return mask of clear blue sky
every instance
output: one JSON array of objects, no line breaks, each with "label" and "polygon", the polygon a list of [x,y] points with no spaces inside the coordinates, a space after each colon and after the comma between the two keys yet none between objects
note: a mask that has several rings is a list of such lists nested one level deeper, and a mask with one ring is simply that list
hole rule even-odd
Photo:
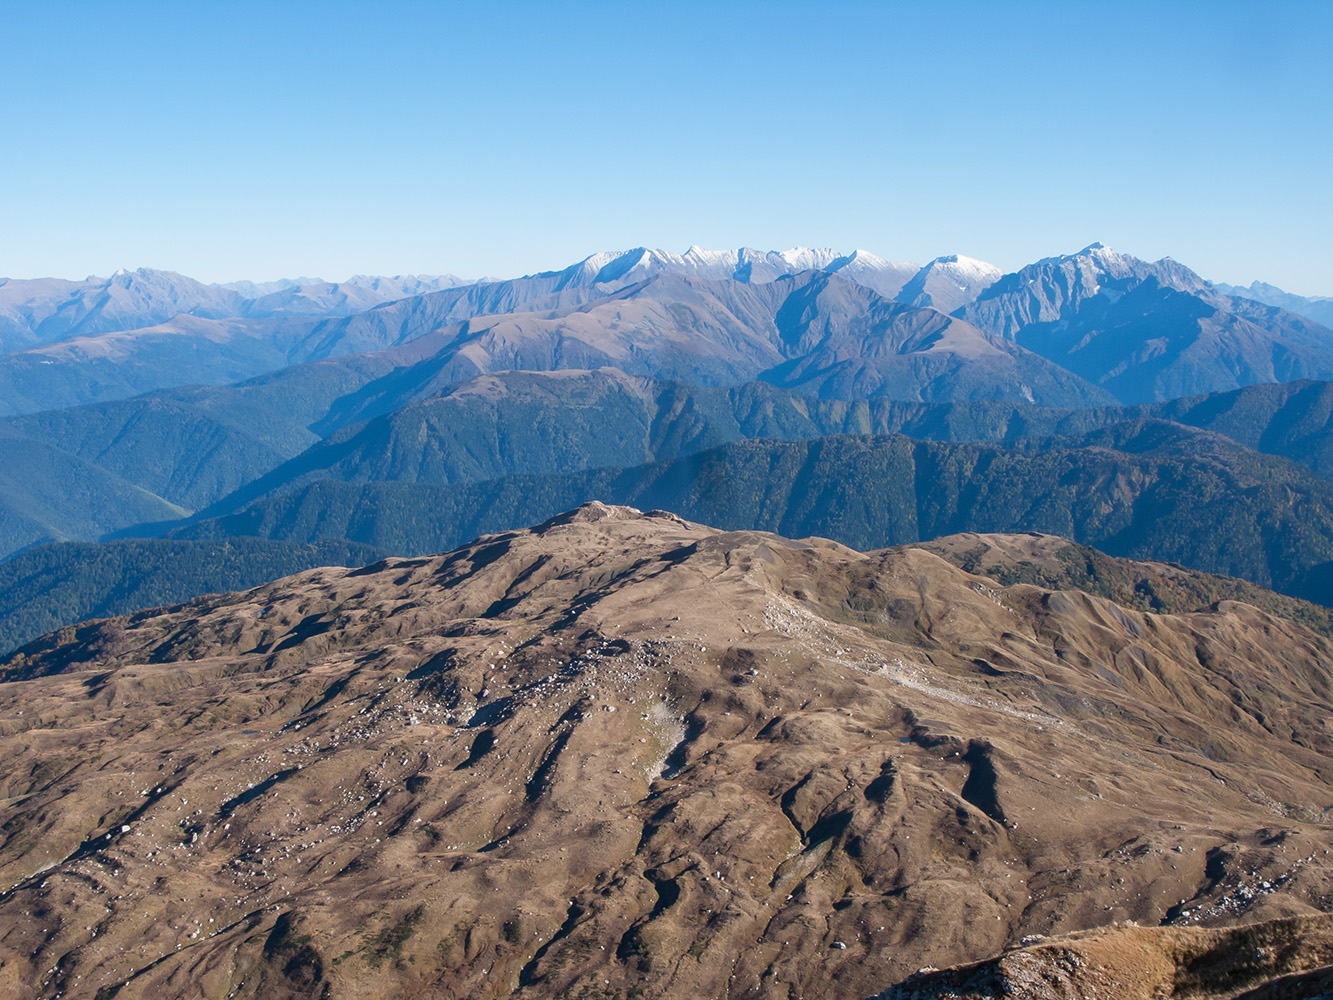
[{"label": "clear blue sky", "polygon": [[506,276],[562,266],[597,249],[654,246],[865,248],[886,257],[919,261],[957,251],[1011,268],[1097,240],[1147,259],[1170,255],[1217,281],[1267,280],[1302,294],[1333,294],[1333,3],[1096,3],[494,3],[11,3],[0,12],[0,78],[6,148],[0,159],[0,275],[77,277],[147,264],[209,280],[413,272]]}]

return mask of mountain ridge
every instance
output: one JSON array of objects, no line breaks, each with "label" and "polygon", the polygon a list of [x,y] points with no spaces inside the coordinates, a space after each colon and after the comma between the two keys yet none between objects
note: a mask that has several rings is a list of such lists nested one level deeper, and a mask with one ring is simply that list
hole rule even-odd
[{"label": "mountain ridge", "polygon": [[1325,780],[1333,699],[1329,640],[1236,600],[1188,614],[1141,612],[1089,594],[973,575],[918,547],[863,554],[826,540],[715,530],[669,514],[591,503],[530,529],[483,537],[447,554],[346,570],[316,569],[241,593],[77,627],[6,663],[0,689],[0,753],[9,762],[0,809],[4,976],[17,990],[146,997],[474,996],[504,993],[526,1000],[579,994],[683,998],[738,993],[818,999],[875,995],[924,967],[984,960],[1033,935],[1060,936],[1131,920],[1197,937],[1202,928],[1312,919],[1333,885],[1333,864],[1323,852],[1333,800]]},{"label": "mountain ridge", "polygon": [[[337,482],[315,478],[236,505],[220,504],[191,521],[137,526],[129,531],[201,539],[252,536],[299,542],[348,539],[402,554],[438,551],[478,534],[538,520],[595,496],[643,508],[661,507],[728,528],[770,530],[792,536],[821,535],[861,549],[900,544],[963,531],[1039,531],[1068,537],[1118,556],[1173,560],[1203,571],[1238,576],[1292,595],[1333,605],[1333,486],[1290,462],[1254,453],[1223,439],[1168,432],[1148,421],[1086,446],[1072,440],[1039,448],[915,441],[902,435],[825,437],[796,441],[742,440],[668,461],[549,475],[515,475],[474,483]],[[1206,515],[1198,505],[1202,496],[1210,506]],[[1202,439],[1222,447],[1198,448]]]},{"label": "mountain ridge", "polygon": [[1302,296],[1287,292],[1271,284],[1257,280],[1246,286],[1239,286],[1218,282],[1214,286],[1221,292],[1229,296],[1249,298],[1305,316],[1327,327],[1333,326],[1333,296]]},{"label": "mountain ridge", "polygon": [[[884,394],[935,399],[950,385],[973,397],[1001,384],[1043,402],[1043,393],[1081,391],[1084,404],[1107,390],[1124,403],[1146,402],[1268,381],[1333,377],[1333,333],[1311,320],[1250,298],[1230,297],[1168,257],[1151,264],[1094,243],[1077,253],[1044,259],[1010,275],[959,254],[938,258],[921,268],[885,261],[861,250],[707,251],[694,246],[683,255],[645,249],[598,253],[559,271],[429,290],[452,279],[355,279],[339,284],[304,286],[294,282],[254,300],[217,286],[206,286],[206,303],[163,292],[153,326],[96,332],[114,323],[108,305],[73,304],[60,347],[23,341],[24,351],[0,356],[0,406],[12,413],[118,398],[190,382],[219,384],[333,356],[399,348],[425,337],[497,323],[500,315],[527,326],[598,312],[602,304],[651,292],[665,281],[718,281],[716,298],[738,301],[780,282],[845,282],[903,306],[938,308],[995,340],[999,350],[1032,349],[1036,357],[1010,357],[1010,372],[967,381],[967,372],[920,353],[889,367],[868,323],[861,332],[844,329],[838,344],[775,377],[794,378],[822,396]],[[753,365],[703,369],[703,380],[745,380],[763,371]],[[574,367],[608,364],[636,368],[623,357],[587,353]],[[677,340],[706,332],[688,328],[697,316],[684,312],[674,321]],[[675,362],[653,371],[646,356],[640,375],[687,377]],[[570,366],[570,361],[512,359],[500,367]],[[160,271],[117,276],[117,282],[162,280]],[[1026,376],[1041,367],[1036,358],[1055,366],[1044,373],[1045,390]],[[18,295],[13,282],[0,288],[0,326],[7,295]],[[480,369],[457,364],[448,371],[455,379]],[[734,347],[714,344],[709,357]]]},{"label": "mountain ridge", "polygon": [[1225,296],[1191,270],[1168,258],[1149,263],[1094,243],[1078,253],[1044,259],[997,280],[955,313],[992,335],[1007,338],[1115,393],[1121,402],[1133,404],[1240,387],[1247,384],[1333,377],[1330,331],[1303,317],[1252,300]]}]

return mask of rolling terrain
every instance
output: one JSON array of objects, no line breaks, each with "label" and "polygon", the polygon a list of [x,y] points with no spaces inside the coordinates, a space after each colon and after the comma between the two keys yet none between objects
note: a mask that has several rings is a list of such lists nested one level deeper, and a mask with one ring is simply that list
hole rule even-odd
[{"label": "rolling terrain", "polygon": [[[1254,988],[1328,964],[1333,692],[1329,640],[1292,620],[1232,599],[1191,610],[1145,611],[1078,590],[999,580],[993,573],[1048,563],[1054,540],[1021,536],[961,539],[961,550],[983,549],[974,573],[917,546],[863,554],[829,541],[710,529],[667,514],[592,504],[531,529],[488,536],[446,555],[306,572],[249,591],[82,626],[32,644],[0,674],[0,996],[182,997],[794,997],[940,996],[917,970],[1002,958],[1002,969],[1064,970],[1102,996],[1232,997],[1201,973],[1230,961]],[[1152,994],[1111,991],[1129,947],[1154,956]],[[1206,586],[1177,571],[1176,591]]]},{"label": "rolling terrain", "polygon": [[423,398],[410,390],[382,401],[388,412],[367,421],[346,424],[339,413],[356,405],[341,402],[393,367],[379,356],[366,354],[300,366],[233,386],[169,389],[133,399],[52,411],[0,421],[9,432],[74,455],[180,505],[197,511],[245,485],[250,498],[309,477],[354,481],[477,481],[517,473],[542,473],[674,458],[726,442],[758,436],[796,440],[835,434],[900,433],[923,440],[1015,442],[1058,437],[1074,439],[1123,420],[1163,419],[1224,435],[1257,451],[1295,460],[1326,479],[1333,470],[1329,448],[1333,387],[1324,381],[1271,384],[1147,405],[1073,410],[986,401],[934,404],[885,399],[817,400],[763,383],[711,388],[655,379],[631,378],[615,369],[545,373],[504,372],[470,379]]},{"label": "rolling terrain", "polygon": [[233,385],[181,387],[127,399],[45,411],[0,420],[0,434],[25,439],[81,459],[191,509],[203,506],[261,475],[321,439],[310,427],[326,414],[331,402],[389,369],[372,358],[352,357],[298,366]]},{"label": "rolling terrain", "polygon": [[[727,388],[696,387],[677,382],[634,378],[609,368],[590,372],[531,373],[513,372],[477,377],[364,422],[347,425],[228,496],[212,495],[221,511],[313,481],[457,483],[672,460],[730,442],[758,438],[796,441],[841,434],[896,434],[939,442],[993,442],[1039,450],[1047,440],[1069,447],[1108,439],[1096,433],[1120,425],[1128,429],[1163,422],[1182,425],[1170,433],[1216,451],[1216,434],[1264,454],[1291,459],[1325,479],[1331,470],[1329,422],[1333,417],[1333,384],[1312,382],[1268,385],[1144,406],[1066,410],[1015,403],[981,402],[933,404],[881,399],[857,401],[814,400],[758,382]],[[1188,427],[1207,433],[1191,438]]]},{"label": "rolling terrain", "polygon": [[[860,518],[871,528],[847,528],[837,498],[844,471],[827,462],[810,465],[799,491],[830,490],[831,506],[815,519],[759,520],[715,490],[692,515],[715,523],[828,534],[865,546],[928,537],[928,532],[977,529],[1058,531],[1127,556],[1171,558],[1200,569],[1238,574],[1318,601],[1329,593],[1319,516],[1306,525],[1274,482],[1293,481],[1297,497],[1319,492],[1286,467],[1221,440],[1298,462],[1325,478],[1333,466],[1327,454],[1333,401],[1328,382],[1267,385],[1143,406],[1068,410],[1005,402],[923,403],[885,399],[819,400],[763,383],[711,388],[628,376],[616,370],[481,375],[419,400],[411,390],[384,402],[396,408],[365,422],[344,426],[330,412],[392,368],[378,354],[307,364],[233,386],[166,390],[142,397],[3,420],[11,490],[0,498],[10,553],[52,541],[164,533],[339,541],[342,534],[402,555],[438,550],[478,533],[526,523],[599,495],[652,506],[689,501],[663,492],[672,481],[731,474],[728,462],[695,468],[683,460],[723,445],[756,438],[811,442],[830,435],[904,434],[922,441],[993,443],[1012,453],[1026,490],[1045,501],[1019,508],[1007,503],[980,519],[978,503],[992,503],[989,466],[981,466],[970,494],[939,501],[949,518],[906,516],[888,507]],[[1141,529],[1119,536],[1087,526],[1052,474],[1096,489],[1110,449],[1126,468],[1166,459],[1180,486],[1143,492],[1146,480],[1108,498],[1122,512],[1136,508]],[[1242,543],[1228,557],[1186,499],[1198,488],[1226,498]],[[892,462],[880,470],[856,465],[854,491],[874,504],[887,493],[881,474],[916,475]],[[86,595],[52,604],[51,615],[101,606],[101,586],[90,586]],[[94,509],[67,491],[61,468],[96,492]],[[88,559],[90,570],[103,562],[95,548],[64,548],[59,563]],[[1153,517],[1176,526],[1158,552]],[[187,513],[216,525],[179,530],[172,526]],[[663,466],[640,483],[620,471]],[[179,580],[165,591],[174,600],[194,596]],[[1055,465],[1032,454],[1055,448],[1064,458]],[[932,482],[923,476],[914,488],[927,504]],[[1246,540],[1267,537],[1268,555]],[[799,487],[780,477],[777,492]],[[322,441],[313,428],[334,428]]]}]

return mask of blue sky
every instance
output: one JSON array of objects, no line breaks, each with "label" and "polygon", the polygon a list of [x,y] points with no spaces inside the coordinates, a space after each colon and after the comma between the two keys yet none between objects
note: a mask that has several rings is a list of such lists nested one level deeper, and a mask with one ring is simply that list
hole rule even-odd
[{"label": "blue sky", "polygon": [[770,3],[497,3],[492,5],[303,3],[8,3],[0,13],[0,83],[7,143],[0,161],[0,275],[78,277],[146,264],[213,280],[410,272],[508,276],[562,266],[600,248],[833,246],[919,262],[958,251],[1010,268],[1098,240],[1141,257],[1173,256],[1215,281],[1267,280],[1302,294],[1333,294],[1333,3]]}]

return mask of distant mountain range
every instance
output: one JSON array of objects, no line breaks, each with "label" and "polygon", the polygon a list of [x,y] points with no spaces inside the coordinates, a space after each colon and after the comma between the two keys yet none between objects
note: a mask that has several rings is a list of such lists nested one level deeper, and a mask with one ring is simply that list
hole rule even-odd
[{"label": "distant mountain range", "polygon": [[1270,284],[1257,281],[1248,286],[1236,286],[1220,283],[1214,285],[1217,291],[1230,296],[1248,298],[1304,316],[1326,326],[1333,326],[1333,296],[1305,297],[1289,293]]},{"label": "distant mountain range", "polygon": [[139,267],[136,271],[120,270],[108,278],[92,277],[79,281],[48,278],[27,280],[0,278],[0,350],[14,351],[68,339],[156,326],[183,314],[205,319],[256,318],[290,315],[313,316],[346,315],[388,301],[467,283],[453,276],[414,276],[377,277],[358,275],[338,284],[306,278],[258,284],[246,280],[223,285],[206,284],[174,272]]},{"label": "distant mountain range", "polygon": [[[1097,244],[1008,273],[959,255],[916,266],[857,251],[632,251],[595,254],[567,268],[501,281],[412,276],[208,285],[149,269],[81,282],[0,281],[0,332],[24,348],[0,355],[0,531],[0,558],[26,551],[43,566],[87,561],[112,590],[137,594],[153,547],[51,552],[50,543],[163,535],[206,540],[249,535],[296,544],[346,542],[414,553],[459,543],[475,532],[528,523],[595,497],[684,509],[709,523],[831,535],[851,545],[880,545],[962,530],[1056,531],[1126,556],[1168,558],[1333,603],[1333,522],[1325,525],[1333,463],[1333,334],[1273,290],[1235,296],[1168,258],[1150,263]],[[206,576],[188,573],[152,592],[184,600]],[[65,608],[120,607],[93,586]],[[1193,510],[1204,496],[1215,510],[1210,522]],[[761,507],[738,483],[771,496]],[[53,620],[41,607],[29,607],[29,621]],[[1235,529],[1219,543],[1217,518]]]},{"label": "distant mountain range", "polygon": [[[450,275],[354,276],[340,283],[310,278],[206,284],[176,272],[141,268],[118,271],[109,278],[91,276],[83,280],[0,278],[0,351],[12,352],[72,338],[156,327],[183,314],[204,319],[257,319],[288,316],[343,317],[389,302],[473,284],[510,286],[510,282],[473,282]],[[927,269],[906,262],[887,262],[862,250],[843,255],[835,251],[798,248],[783,252],[711,251],[693,247],[683,255],[643,249],[595,254],[559,272],[546,272],[523,279],[523,290],[502,306],[492,297],[493,311],[511,311],[550,290],[630,284],[661,273],[758,283],[809,270],[833,271],[891,297]],[[997,269],[975,262],[988,273]]]},{"label": "distant mountain range", "polygon": [[1175,261],[1145,262],[1094,244],[1075,254],[1045,259],[1008,276],[986,263],[955,255],[918,265],[884,260],[860,250],[710,251],[695,247],[680,255],[644,249],[593,255],[567,268],[510,280],[467,283],[447,277],[354,278],[340,284],[300,281],[219,286],[147,269],[84,282],[0,281],[0,389],[0,412],[21,413],[115,399],[179,385],[228,383],[314,360],[412,346],[387,360],[395,366],[426,361],[426,345],[433,345],[436,383],[505,368],[587,368],[609,363],[632,373],[722,384],[759,377],[820,396],[851,399],[872,395],[927,399],[1012,398],[1059,405],[1152,401],[1270,381],[1333,377],[1333,335],[1305,315],[1223,292]]},{"label": "distant mountain range", "polygon": [[[897,301],[952,313],[972,303],[1005,275],[992,264],[957,254],[939,257],[923,266],[905,261],[888,261],[864,250],[842,251],[799,247],[784,251],[708,250],[693,245],[683,254],[644,248],[596,253],[564,269],[505,280],[469,280],[450,275],[353,276],[339,283],[306,277],[265,282],[239,281],[209,285],[178,273],[150,268],[118,271],[109,278],[89,277],[83,280],[0,278],[0,349],[10,352],[74,337],[149,328],[185,314],[201,318],[347,317],[389,302],[472,285],[492,286],[488,312],[513,312],[550,293],[580,288],[624,287],[663,273],[756,284],[811,270],[836,273]],[[1074,263],[1094,292],[1103,279],[1156,277],[1160,284],[1194,293],[1211,289],[1223,295],[1256,300],[1326,324],[1333,320],[1333,297],[1306,298],[1258,281],[1244,287],[1206,281],[1169,258],[1149,264],[1094,243],[1079,253],[1040,261],[1023,271],[1023,281],[1032,279],[1032,268],[1049,270],[1054,262]],[[1058,318],[1055,312],[1037,315],[1028,309],[1028,322]],[[445,318],[459,319],[480,313],[466,309]],[[1000,326],[1007,336],[1017,328]]]},{"label": "distant mountain range", "polygon": [[638,375],[681,378],[703,384],[730,384],[761,378],[827,397],[890,395],[927,399],[1008,398],[1063,405],[1113,402],[1112,395],[1010,341],[984,334],[959,318],[885,299],[867,287],[828,272],[807,271],[759,284],[661,274],[621,287],[555,287],[554,279],[526,279],[494,285],[476,285],[402,300],[342,319],[201,320],[189,316],[155,328],[64,342],[0,357],[0,406],[14,413],[114,399],[180,384],[234,381],[317,359],[381,351],[390,368],[415,368],[402,379],[440,387],[481,372],[518,368],[544,370],[612,365]]}]

